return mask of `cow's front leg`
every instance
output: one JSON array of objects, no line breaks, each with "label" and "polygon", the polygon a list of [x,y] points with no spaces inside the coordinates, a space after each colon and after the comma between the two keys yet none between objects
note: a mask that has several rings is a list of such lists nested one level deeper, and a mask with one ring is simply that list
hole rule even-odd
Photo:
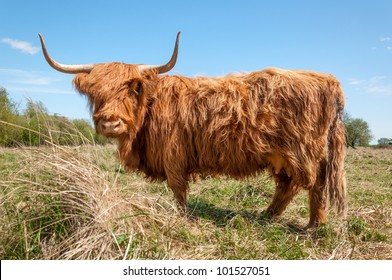
[{"label": "cow's front leg", "polygon": [[188,191],[189,185],[188,180],[184,177],[186,176],[168,176],[167,182],[172,191],[180,209],[184,211],[185,214],[186,212],[187,193]]},{"label": "cow's front leg", "polygon": [[278,216],[285,210],[287,206],[294,197],[300,191],[300,187],[293,183],[292,178],[285,173],[281,172],[280,174],[274,175],[274,177],[276,184],[276,188],[273,200],[269,206],[266,211],[268,218],[272,218]]}]

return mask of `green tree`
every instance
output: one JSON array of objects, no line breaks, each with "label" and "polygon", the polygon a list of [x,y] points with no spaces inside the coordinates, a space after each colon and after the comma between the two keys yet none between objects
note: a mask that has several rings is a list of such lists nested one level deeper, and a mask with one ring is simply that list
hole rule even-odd
[{"label": "green tree", "polygon": [[[72,121],[74,122],[73,123],[78,132],[83,135],[83,139],[87,140],[87,143],[93,143],[97,144],[102,145],[109,143],[110,143],[110,140],[101,135],[97,133],[96,132],[89,121],[85,119],[76,119]],[[85,144],[85,142],[84,142],[80,144]]]},{"label": "green tree", "polygon": [[21,139],[22,132],[22,128],[19,127],[23,125],[23,118],[19,114],[17,109],[17,105],[9,99],[8,94],[5,88],[0,88],[0,145],[5,146],[12,146],[20,144],[22,137]]},{"label": "green tree", "polygon": [[76,130],[80,135],[81,141],[89,143],[94,143],[94,138],[96,133],[92,126],[91,125],[88,120],[82,119],[76,119],[72,121],[74,126]]},{"label": "green tree", "polygon": [[354,148],[357,146],[368,146],[373,137],[371,131],[367,122],[359,118],[352,118],[346,111],[343,116],[343,121],[345,125],[346,130],[346,134],[347,146],[350,147]]},{"label": "green tree", "polygon": [[379,139],[378,140],[378,144],[381,146],[391,145],[392,143],[392,138],[381,138]]}]

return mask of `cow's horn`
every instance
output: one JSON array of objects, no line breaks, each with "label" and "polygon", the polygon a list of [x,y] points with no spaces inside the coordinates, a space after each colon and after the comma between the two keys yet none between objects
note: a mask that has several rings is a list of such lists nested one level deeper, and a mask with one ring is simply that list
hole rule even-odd
[{"label": "cow's horn", "polygon": [[91,64],[71,65],[67,65],[61,64],[57,62],[52,58],[49,55],[47,51],[45,46],[43,37],[42,37],[40,33],[39,36],[41,43],[44,56],[49,65],[60,72],[72,74],[83,73],[88,73],[93,69],[94,65],[95,64]]},{"label": "cow's horn", "polygon": [[175,66],[177,59],[178,53],[178,49],[180,34],[180,32],[178,32],[176,39],[174,50],[171,58],[169,62],[163,65],[139,65],[139,69],[142,71],[150,70],[152,69],[156,71],[159,74],[165,73],[169,71]]}]

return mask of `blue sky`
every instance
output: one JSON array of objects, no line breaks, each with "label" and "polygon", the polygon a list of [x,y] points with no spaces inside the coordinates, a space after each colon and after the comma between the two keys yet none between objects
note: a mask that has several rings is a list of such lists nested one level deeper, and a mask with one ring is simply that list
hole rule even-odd
[{"label": "blue sky", "polygon": [[0,85],[8,90],[11,98],[23,108],[26,98],[43,102],[50,112],[73,118],[91,119],[86,100],[75,92],[71,83],[73,76],[57,72],[49,67],[43,58],[37,33],[43,34],[49,53],[59,62],[68,64],[91,63],[118,61],[129,63],[160,64],[166,62],[170,57],[177,32],[182,31],[178,61],[172,73],[193,77],[198,75],[219,76],[234,72],[252,71],[269,67],[312,70],[335,75],[341,82],[346,95],[346,109],[354,118],[361,118],[368,122],[374,135],[373,143],[382,137],[392,138],[392,1],[371,0],[285,1],[217,1],[130,1],[73,1],[35,1],[3,0],[0,5]]}]

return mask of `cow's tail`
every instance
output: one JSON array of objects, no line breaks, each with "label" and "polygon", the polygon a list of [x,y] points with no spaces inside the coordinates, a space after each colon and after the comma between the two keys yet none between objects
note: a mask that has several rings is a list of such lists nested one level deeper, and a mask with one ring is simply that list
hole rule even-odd
[{"label": "cow's tail", "polygon": [[337,103],[337,108],[336,115],[330,128],[328,139],[328,156],[326,170],[326,186],[325,190],[328,192],[327,196],[329,199],[330,206],[335,207],[337,213],[341,215],[345,215],[347,210],[347,197],[346,182],[344,166],[346,147],[346,142],[345,129],[342,118],[344,103],[343,94],[341,91]]}]

